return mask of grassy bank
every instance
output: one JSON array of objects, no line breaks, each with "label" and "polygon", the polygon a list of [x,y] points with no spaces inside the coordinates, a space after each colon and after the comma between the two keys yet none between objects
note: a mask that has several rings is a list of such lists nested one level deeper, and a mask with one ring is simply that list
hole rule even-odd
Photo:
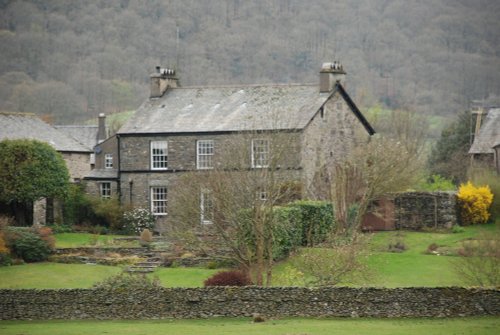
[{"label": "grassy bank", "polygon": [[4,335],[24,334],[43,335],[54,335],[61,334],[70,335],[123,334],[174,335],[195,334],[199,335],[250,334],[282,335],[287,334],[322,335],[361,334],[378,335],[402,334],[411,335],[424,334],[428,335],[441,334],[467,334],[482,335],[497,334],[500,327],[500,319],[492,317],[482,317],[480,318],[424,319],[346,319],[333,318],[317,319],[296,318],[273,320],[269,320],[263,323],[252,323],[249,318],[241,319],[172,320],[115,321],[0,321],[0,333]]}]

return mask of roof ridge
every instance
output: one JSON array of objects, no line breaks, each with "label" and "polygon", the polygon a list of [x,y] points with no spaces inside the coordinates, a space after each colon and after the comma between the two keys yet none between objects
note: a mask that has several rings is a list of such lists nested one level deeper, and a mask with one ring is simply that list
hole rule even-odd
[{"label": "roof ridge", "polygon": [[16,112],[4,111],[0,111],[0,115],[12,115],[17,116],[32,117],[36,117],[38,116],[34,113],[26,112]]},{"label": "roof ridge", "polygon": [[217,88],[243,88],[247,87],[251,88],[262,87],[287,87],[310,86],[318,86],[314,83],[271,83],[265,84],[231,84],[223,85],[225,84],[219,85],[202,85],[186,86],[172,87],[168,89],[188,89]]}]

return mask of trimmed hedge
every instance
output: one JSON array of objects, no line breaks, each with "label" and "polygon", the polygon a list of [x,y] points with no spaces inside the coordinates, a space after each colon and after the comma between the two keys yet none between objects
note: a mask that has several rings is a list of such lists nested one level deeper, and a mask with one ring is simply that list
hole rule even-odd
[{"label": "trimmed hedge", "polygon": [[289,204],[288,207],[299,209],[302,229],[302,246],[313,246],[324,241],[330,232],[334,227],[334,220],[332,203],[321,201],[300,200]]},{"label": "trimmed hedge", "polygon": [[[278,260],[286,258],[296,248],[302,246],[312,246],[322,242],[326,239],[329,233],[333,228],[333,209],[330,203],[319,201],[296,201],[286,206],[274,208],[273,241],[273,245],[272,256],[274,260]],[[255,239],[251,228],[252,220],[252,211],[250,209],[240,212],[240,221],[244,228],[240,230],[241,235],[240,240],[247,245],[251,245]]]}]

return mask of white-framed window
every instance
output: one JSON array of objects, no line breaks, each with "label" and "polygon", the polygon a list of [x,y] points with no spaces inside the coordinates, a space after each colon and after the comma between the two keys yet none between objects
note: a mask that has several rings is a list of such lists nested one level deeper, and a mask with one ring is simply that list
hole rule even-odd
[{"label": "white-framed window", "polygon": [[214,206],[213,201],[213,197],[210,191],[208,190],[202,190],[200,194],[200,220],[201,224],[213,224]]},{"label": "white-framed window", "polygon": [[265,139],[252,139],[252,168],[265,168],[269,166],[269,140]]},{"label": "white-framed window", "polygon": [[259,190],[256,192],[256,196],[257,200],[263,201],[263,202],[268,200],[268,192],[265,190]]},{"label": "white-framed window", "polygon": [[168,141],[151,141],[150,146],[151,168],[153,170],[166,170],[168,167]]},{"label": "white-framed window", "polygon": [[167,215],[167,187],[151,187],[151,211],[153,215]]},{"label": "white-framed window", "polygon": [[113,155],[111,154],[105,154],[104,161],[104,167],[107,169],[109,169],[113,168]]},{"label": "white-framed window", "polygon": [[103,199],[107,199],[111,198],[111,183],[109,182],[101,182],[99,185],[100,197]]},{"label": "white-framed window", "polygon": [[197,169],[213,169],[214,144],[214,140],[197,140]]}]

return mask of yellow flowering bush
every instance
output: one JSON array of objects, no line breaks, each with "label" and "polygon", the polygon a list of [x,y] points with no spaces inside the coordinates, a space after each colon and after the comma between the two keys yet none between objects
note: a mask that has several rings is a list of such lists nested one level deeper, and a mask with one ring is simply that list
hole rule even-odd
[{"label": "yellow flowering bush", "polygon": [[470,181],[465,184],[461,184],[457,195],[462,223],[465,225],[486,223],[490,216],[489,209],[493,201],[493,193],[488,185],[476,187]]}]

